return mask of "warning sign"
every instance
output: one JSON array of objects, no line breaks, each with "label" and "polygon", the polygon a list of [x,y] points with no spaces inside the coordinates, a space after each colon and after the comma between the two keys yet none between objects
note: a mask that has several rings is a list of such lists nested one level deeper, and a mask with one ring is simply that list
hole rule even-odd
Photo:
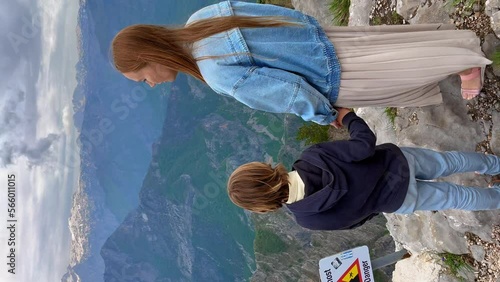
[{"label": "warning sign", "polygon": [[367,246],[360,247],[339,253],[332,256],[321,259],[319,263],[320,277],[322,282],[374,282],[372,268],[369,253]]},{"label": "warning sign", "polygon": [[359,265],[359,261],[357,258],[356,260],[341,277],[338,281],[339,282],[362,282],[362,280],[360,280],[359,273],[360,273],[359,269],[360,269]]}]

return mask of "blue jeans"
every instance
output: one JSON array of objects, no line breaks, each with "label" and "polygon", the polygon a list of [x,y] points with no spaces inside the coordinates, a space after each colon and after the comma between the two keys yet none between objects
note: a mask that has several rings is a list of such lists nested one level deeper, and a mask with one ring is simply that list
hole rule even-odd
[{"label": "blue jeans", "polygon": [[408,192],[402,206],[394,213],[399,213],[408,214],[418,210],[436,210],[457,209],[473,211],[478,210],[487,210],[500,209],[500,187],[492,188],[483,188],[467,187],[447,182],[433,182],[429,181],[440,177],[444,177],[455,173],[470,172],[477,172],[492,175],[500,174],[500,158],[496,156],[477,153],[450,151],[446,152],[437,152],[430,149],[402,147],[401,149],[408,162],[410,170],[410,178]]}]

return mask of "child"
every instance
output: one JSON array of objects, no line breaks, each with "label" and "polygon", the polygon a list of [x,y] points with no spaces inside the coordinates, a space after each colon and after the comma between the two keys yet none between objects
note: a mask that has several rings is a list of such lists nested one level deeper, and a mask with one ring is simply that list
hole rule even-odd
[{"label": "child", "polygon": [[500,209],[500,186],[489,189],[466,187],[452,183],[426,181],[456,173],[476,171],[480,173],[493,175],[500,174],[500,157],[478,153],[456,152],[441,152],[420,148],[397,147],[393,144],[384,144],[376,146],[376,137],[363,120],[345,108],[338,108],[337,122],[348,127],[351,138],[347,141],[326,142],[314,145],[305,150],[300,157],[293,165],[293,169],[290,173],[280,163],[275,167],[265,163],[255,162],[245,164],[236,169],[231,175],[228,182],[228,191],[230,199],[238,206],[254,212],[265,212],[277,210],[285,204],[294,215],[298,224],[308,229],[325,230],[350,229],[361,225],[380,212],[408,214],[418,210],[443,210],[447,209],[478,210]]}]

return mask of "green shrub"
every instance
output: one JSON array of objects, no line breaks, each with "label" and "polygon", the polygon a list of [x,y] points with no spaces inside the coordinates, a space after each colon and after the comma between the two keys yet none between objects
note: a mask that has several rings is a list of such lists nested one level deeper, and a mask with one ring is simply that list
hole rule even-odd
[{"label": "green shrub", "polygon": [[460,255],[448,253],[442,253],[440,255],[445,265],[451,273],[453,275],[463,281],[463,277],[460,276],[461,269],[462,270],[473,270],[473,267],[468,263],[466,259],[467,257],[463,255]]},{"label": "green shrub", "polygon": [[255,251],[264,255],[279,253],[287,251],[289,246],[277,235],[271,230],[262,228],[258,228],[256,231],[254,246]]},{"label": "green shrub", "polygon": [[377,270],[373,270],[373,273],[374,277],[373,281],[391,281],[383,271],[379,269],[375,269]]},{"label": "green shrub", "polygon": [[498,66],[500,66],[500,49],[498,49],[492,54],[491,59],[493,61],[493,65]]},{"label": "green shrub", "polygon": [[372,18],[370,22],[370,25],[374,26],[379,25],[380,25],[384,24],[383,20],[381,16],[376,16]]},{"label": "green shrub", "polygon": [[328,141],[329,137],[328,132],[329,126],[324,126],[311,122],[303,125],[299,128],[296,139],[300,141],[305,141],[305,144],[308,145],[324,142]]},{"label": "green shrub", "polygon": [[473,5],[478,1],[476,0],[450,0],[446,2],[446,5],[454,7],[456,7],[461,3],[463,3],[463,6],[467,9],[472,9]]},{"label": "green shrub", "polygon": [[339,26],[347,26],[348,24],[349,18],[349,14],[350,0],[333,0],[330,5],[329,11],[332,13],[334,18],[333,20],[333,24]]},{"label": "green shrub", "polygon": [[378,15],[373,17],[370,21],[370,25],[374,26],[377,25],[399,25],[404,24],[404,18],[401,16],[395,11],[391,13],[386,15]]},{"label": "green shrub", "polygon": [[394,129],[395,125],[395,118],[396,118],[398,113],[397,108],[391,107],[387,107],[384,111],[384,112],[389,119]]}]

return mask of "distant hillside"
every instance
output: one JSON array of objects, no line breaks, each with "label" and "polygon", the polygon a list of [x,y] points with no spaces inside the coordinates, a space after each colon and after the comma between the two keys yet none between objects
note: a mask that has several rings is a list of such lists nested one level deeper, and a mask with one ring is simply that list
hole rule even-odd
[{"label": "distant hillside", "polygon": [[[235,101],[212,93],[202,95],[208,88],[183,77],[177,79],[169,96],[167,114],[161,139],[153,146],[153,158],[141,190],[138,208],[131,212],[106,242],[101,251],[106,265],[105,281],[155,281],[159,280],[184,281],[247,281],[255,269],[253,244],[254,238],[253,227],[247,215],[229,201],[225,188],[225,183],[230,172],[239,164],[253,160],[263,160],[269,156],[278,156],[289,161],[298,155],[300,145],[283,126],[283,118],[289,119],[290,128],[298,128],[299,119],[254,111]],[[273,128],[265,126],[272,123],[278,125]],[[193,108],[193,100],[198,106]]]}]

